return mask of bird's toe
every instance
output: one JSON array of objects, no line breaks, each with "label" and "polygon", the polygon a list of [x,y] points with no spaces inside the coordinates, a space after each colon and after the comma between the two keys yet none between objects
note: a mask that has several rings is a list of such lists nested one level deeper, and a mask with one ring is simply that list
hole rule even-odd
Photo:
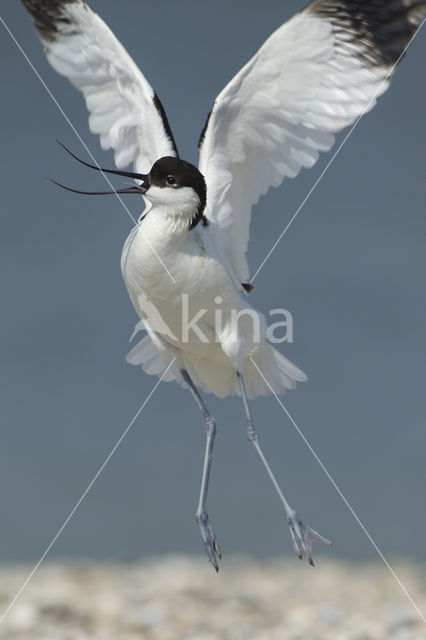
[{"label": "bird's toe", "polygon": [[304,524],[297,514],[294,512],[288,515],[287,519],[295,551],[300,560],[305,556],[311,566],[315,566],[312,557],[312,542],[318,542],[332,546],[332,542],[322,536],[310,527]]},{"label": "bird's toe", "polygon": [[209,560],[217,573],[219,570],[218,560],[222,559],[222,553],[215,534],[209,522],[208,514],[197,514],[197,521],[199,525],[206,553]]}]

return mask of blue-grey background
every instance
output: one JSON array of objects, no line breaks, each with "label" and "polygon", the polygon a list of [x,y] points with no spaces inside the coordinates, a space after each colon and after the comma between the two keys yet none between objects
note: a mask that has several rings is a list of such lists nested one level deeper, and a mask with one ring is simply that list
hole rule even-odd
[{"label": "blue-grey background", "polygon": [[[263,311],[282,306],[293,311],[296,342],[281,349],[309,375],[309,382],[283,398],[287,408],[383,552],[426,560],[424,533],[426,526],[425,409],[426,309],[424,275],[426,267],[426,126],[426,32],[420,34],[379,106],[363,120],[259,276],[252,301]],[[48,175],[75,187],[96,189],[104,186],[101,178],[73,162],[54,141],[59,138],[83,158],[85,151],[8,34],[0,24],[1,121],[1,333],[0,560],[35,559],[40,556],[157,381],[125,363],[129,336],[137,319],[121,279],[118,259],[131,222],[115,198],[84,198],[61,191],[43,178]],[[195,514],[205,437],[199,416],[190,396],[174,384],[161,384],[51,551],[51,555],[122,558],[170,552],[202,553]],[[196,141],[215,96],[275,28],[305,4],[300,1],[217,0],[208,3],[186,0],[179,2],[91,1],[140,66],[163,100],[183,158],[196,162]],[[210,499],[211,518],[225,553],[284,554],[293,552],[279,501],[246,438],[242,408],[236,398],[222,401],[210,396],[206,399],[219,425]],[[257,400],[253,407],[264,448],[289,497],[306,521],[336,542],[332,555],[375,560],[375,551],[274,398]],[[89,133],[82,96],[48,66],[29,17],[17,0],[2,0],[2,16],[99,162],[113,166],[112,154],[101,152],[98,140]],[[254,272],[328,161],[327,154],[315,168],[271,192],[257,205],[251,232],[250,263]],[[139,199],[127,198],[127,205],[136,217]]]}]

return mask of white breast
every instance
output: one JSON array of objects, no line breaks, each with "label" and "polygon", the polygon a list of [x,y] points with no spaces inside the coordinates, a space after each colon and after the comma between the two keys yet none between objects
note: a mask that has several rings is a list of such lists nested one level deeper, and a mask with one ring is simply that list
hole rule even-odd
[{"label": "white breast", "polygon": [[[161,335],[161,339],[174,348],[198,358],[208,358],[215,361],[239,361],[253,351],[253,322],[243,320],[238,323],[238,329],[232,322],[232,314],[248,308],[256,314],[238,292],[226,268],[216,256],[207,229],[200,225],[192,231],[178,232],[170,228],[169,219],[156,211],[150,212],[144,221],[133,230],[126,241],[122,255],[122,271],[131,299],[140,318],[156,332]],[[197,323],[202,335],[191,329],[186,333],[184,320],[191,320],[200,314],[200,319]],[[260,321],[262,341],[264,336],[264,319],[258,314]]]}]

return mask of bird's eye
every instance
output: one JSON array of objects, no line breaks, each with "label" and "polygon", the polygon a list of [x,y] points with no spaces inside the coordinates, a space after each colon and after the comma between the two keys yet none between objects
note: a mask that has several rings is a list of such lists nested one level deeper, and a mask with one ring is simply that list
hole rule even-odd
[{"label": "bird's eye", "polygon": [[170,185],[174,185],[176,184],[176,180],[174,176],[170,175],[166,177],[166,182]]}]

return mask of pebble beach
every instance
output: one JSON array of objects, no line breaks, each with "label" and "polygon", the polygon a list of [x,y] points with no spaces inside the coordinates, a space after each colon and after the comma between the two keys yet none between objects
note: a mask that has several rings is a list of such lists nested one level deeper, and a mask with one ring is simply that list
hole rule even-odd
[{"label": "pebble beach", "polygon": [[395,560],[392,566],[421,612],[416,610],[385,565],[347,563],[319,557],[315,569],[294,559],[260,561],[244,558],[224,558],[218,576],[203,558],[173,556],[125,563],[47,562],[39,568],[4,617],[4,613],[31,572],[32,565],[9,566],[0,569],[0,604],[3,617],[0,624],[0,639],[8,640],[269,640],[426,640],[426,624],[419,614],[426,613],[426,567]]}]

